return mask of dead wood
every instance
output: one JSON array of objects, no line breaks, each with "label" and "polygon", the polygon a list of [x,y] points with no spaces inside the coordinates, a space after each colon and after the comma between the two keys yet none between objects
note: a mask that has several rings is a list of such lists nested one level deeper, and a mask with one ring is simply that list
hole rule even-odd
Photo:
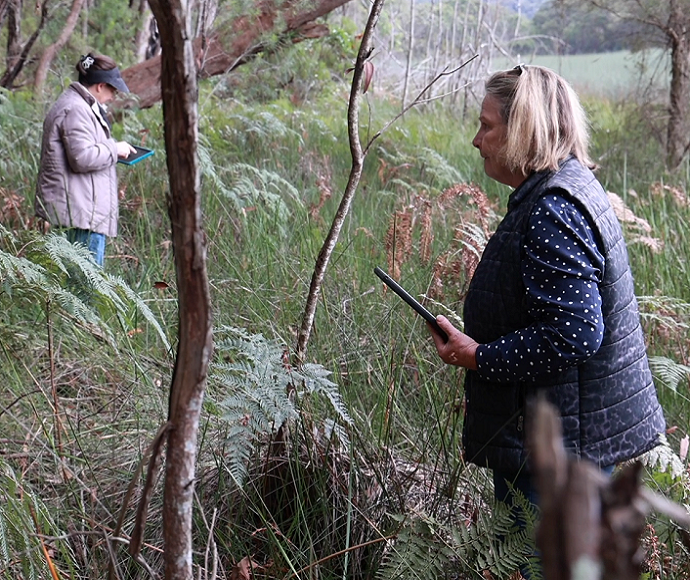
[{"label": "dead wood", "polygon": [[[256,14],[241,16],[230,25],[227,33],[215,32],[206,37],[196,38],[193,44],[199,77],[204,78],[226,73],[243,64],[253,57],[267,49],[265,38],[270,34],[277,33],[280,40],[296,43],[308,39],[325,36],[329,29],[325,24],[319,24],[314,21],[348,2],[350,0],[317,0],[313,3],[304,4],[291,0],[281,4],[272,0],[263,0],[257,7]],[[161,100],[161,54],[121,71],[122,75],[130,90],[137,100],[137,107],[148,108]]]},{"label": "dead wood", "polygon": [[682,507],[642,486],[640,479],[642,467],[639,462],[627,464],[614,476],[610,478],[601,473],[593,464],[567,456],[563,444],[559,417],[555,408],[543,399],[534,404],[534,418],[528,430],[531,462],[540,499],[541,519],[537,531],[537,546],[540,550],[545,580],[575,580],[583,578],[590,580],[636,580],[640,577],[642,560],[640,542],[645,526],[645,517],[653,510],[672,518],[681,526],[690,528],[690,514]]}]

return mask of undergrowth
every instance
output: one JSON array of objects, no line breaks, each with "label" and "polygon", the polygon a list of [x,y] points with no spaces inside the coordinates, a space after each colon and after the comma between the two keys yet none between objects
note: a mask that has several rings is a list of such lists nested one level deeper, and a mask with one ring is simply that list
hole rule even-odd
[{"label": "undergrowth", "polygon": [[[346,91],[337,86],[311,100],[309,111],[297,105],[314,92],[302,84],[294,100],[286,87],[277,100],[254,107],[240,101],[238,87],[202,84],[200,160],[216,343],[201,427],[195,519],[195,573],[200,578],[508,578],[531,548],[527,535],[508,529],[486,473],[462,462],[462,372],[440,364],[421,319],[378,283],[372,268],[384,266],[433,310],[459,319],[465,291],[484,244],[504,211],[509,190],[487,179],[470,142],[476,126],[438,103],[408,112],[379,142],[366,161],[361,184],[327,273],[304,370],[289,365],[313,265],[350,171],[345,123]],[[96,578],[112,565],[118,579],[149,578],[148,573],[125,554],[137,497],[123,506],[126,489],[154,433],[165,419],[176,328],[176,283],[167,211],[167,182],[159,107],[118,117],[114,133],[157,150],[153,157],[132,168],[119,168],[121,203],[120,235],[108,243],[105,272],[93,269],[83,248],[70,246],[59,234],[38,234],[32,210],[42,107],[21,94],[0,94],[0,140],[17,145],[0,162],[0,306],[0,373],[9,395],[2,407],[3,501],[0,510],[0,578],[50,578],[49,562],[66,578]],[[666,174],[654,164],[654,144],[632,120],[629,108],[588,102],[601,181],[618,197],[659,394],[669,423],[667,461],[649,458],[648,484],[678,502],[688,504],[690,289],[687,284],[687,176]],[[688,550],[675,524],[651,516],[644,543],[648,577],[682,578]],[[150,509],[143,556],[152,569],[161,567],[161,484]],[[397,106],[368,93],[366,136],[397,113]],[[112,536],[121,511],[125,514],[121,537]]]}]

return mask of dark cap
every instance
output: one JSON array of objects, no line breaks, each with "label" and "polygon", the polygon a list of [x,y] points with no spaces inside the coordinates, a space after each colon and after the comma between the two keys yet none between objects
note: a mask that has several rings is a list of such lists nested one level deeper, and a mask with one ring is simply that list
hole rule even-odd
[{"label": "dark cap", "polygon": [[92,67],[93,61],[90,57],[86,57],[82,62],[82,66],[85,70],[85,73],[79,73],[79,82],[85,86],[89,86],[101,83],[105,83],[110,85],[117,90],[126,93],[130,92],[126,84],[122,78],[118,67],[108,70],[97,70]]}]

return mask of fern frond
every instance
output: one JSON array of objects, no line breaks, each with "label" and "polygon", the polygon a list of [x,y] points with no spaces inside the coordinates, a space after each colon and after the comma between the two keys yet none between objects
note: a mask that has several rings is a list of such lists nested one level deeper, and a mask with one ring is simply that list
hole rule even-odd
[{"label": "fern frond", "polygon": [[430,148],[425,147],[415,153],[419,163],[422,163],[425,168],[434,178],[438,182],[437,187],[442,189],[456,183],[465,182],[466,178],[457,169],[455,165],[451,163],[436,151]]},{"label": "fern frond", "polygon": [[123,294],[126,299],[139,313],[156,332],[165,346],[166,350],[170,351],[171,347],[166,334],[160,323],[142,297],[138,294],[120,277],[107,274],[105,276],[109,283],[109,287],[115,291]]},{"label": "fern frond", "polygon": [[688,381],[690,378],[690,366],[684,365],[676,362],[666,357],[658,356],[649,356],[649,362],[650,368],[656,380],[666,387],[677,393],[679,384],[683,381]]},{"label": "fern frond", "polygon": [[683,462],[671,447],[665,434],[659,434],[659,445],[637,458],[645,466],[663,473],[667,473],[675,480],[677,480],[688,477]]},{"label": "fern frond", "polygon": [[657,323],[669,329],[685,329],[690,328],[690,303],[677,298],[665,296],[638,296],[637,299],[640,311],[640,315],[643,320]]},{"label": "fern frond", "polygon": [[[218,404],[222,412],[221,418],[230,425],[227,438],[229,469],[234,480],[241,485],[247,472],[247,463],[255,445],[264,438],[275,433],[286,422],[300,419],[300,414],[290,393],[301,388],[297,394],[303,397],[317,395],[326,399],[336,413],[339,421],[349,424],[351,420],[335,384],[328,378],[331,373],[319,365],[310,364],[298,370],[285,361],[285,345],[275,340],[269,340],[260,335],[251,335],[243,329],[225,326],[215,330],[215,355],[217,362],[212,363],[208,383],[229,394]],[[331,422],[329,433],[337,433]]]},{"label": "fern frond", "polygon": [[240,129],[235,131],[244,138],[248,135],[254,135],[260,138],[265,138],[274,141],[278,138],[284,139],[291,136],[297,139],[300,144],[303,142],[300,134],[289,127],[280,119],[269,111],[261,110],[252,117],[253,110],[247,110],[248,115],[230,115],[229,119],[236,122]]},{"label": "fern frond", "polygon": [[[453,524],[442,522],[426,514],[417,512],[409,516],[392,516],[393,521],[398,522],[396,539],[389,543],[376,576],[377,580],[388,580],[406,578],[447,578],[448,570],[470,573],[486,576],[486,571],[496,578],[506,578],[526,563],[535,548],[531,538],[532,518],[537,518],[532,507],[525,528],[516,528],[513,514],[505,504],[499,503],[492,507],[491,513],[478,520],[476,524],[466,525],[462,522]],[[540,577],[536,569],[534,578]]]}]

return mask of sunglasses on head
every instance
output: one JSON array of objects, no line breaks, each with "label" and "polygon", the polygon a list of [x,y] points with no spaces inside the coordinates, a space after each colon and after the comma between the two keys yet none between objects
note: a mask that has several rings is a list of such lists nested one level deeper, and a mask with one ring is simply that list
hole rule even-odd
[{"label": "sunglasses on head", "polygon": [[512,69],[511,70],[516,73],[517,76],[520,76],[526,69],[526,65],[522,64],[518,64]]}]

